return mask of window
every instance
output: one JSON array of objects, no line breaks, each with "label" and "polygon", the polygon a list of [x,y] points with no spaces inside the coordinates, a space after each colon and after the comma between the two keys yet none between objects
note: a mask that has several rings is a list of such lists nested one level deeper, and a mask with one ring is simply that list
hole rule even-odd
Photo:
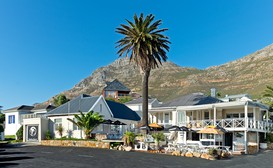
[{"label": "window", "polygon": [[102,104],[100,104],[100,112],[102,112]]},{"label": "window", "polygon": [[111,97],[115,98],[116,92],[114,91],[105,91],[105,96],[107,97]]},{"label": "window", "polygon": [[56,118],[58,119],[54,119],[54,129],[57,130],[58,130],[58,127],[61,126],[62,126],[62,119],[60,118]]},{"label": "window", "polygon": [[204,114],[204,118],[205,120],[209,120],[209,112],[205,112]]},{"label": "window", "polygon": [[239,118],[239,113],[235,113],[231,114],[226,114],[226,118],[230,118],[231,119],[235,118]]},{"label": "window", "polygon": [[8,118],[8,124],[15,124],[15,115],[9,115]]},{"label": "window", "polygon": [[[80,130],[78,126],[77,125],[73,123],[73,130]],[[73,121],[77,122],[77,119],[75,118],[73,118]]]},{"label": "window", "polygon": [[165,113],[164,123],[169,123],[169,113]]},{"label": "window", "polygon": [[253,113],[248,113],[248,118],[253,118]]}]

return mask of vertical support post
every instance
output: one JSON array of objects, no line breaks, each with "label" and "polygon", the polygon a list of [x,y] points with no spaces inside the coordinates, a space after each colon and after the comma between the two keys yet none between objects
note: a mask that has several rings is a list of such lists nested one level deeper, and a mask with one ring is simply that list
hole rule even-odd
[{"label": "vertical support post", "polygon": [[245,145],[245,153],[246,155],[248,151],[247,147],[248,147],[247,143],[248,145],[247,138],[247,131],[245,129],[244,133],[244,137]]},{"label": "vertical support post", "polygon": [[214,112],[213,110],[214,114],[214,123],[213,123],[215,127],[216,125],[216,108],[213,104],[213,106]]},{"label": "vertical support post", "polygon": [[247,131],[248,127],[248,103],[247,101],[244,107],[245,121],[245,128]]},{"label": "vertical support post", "polygon": [[253,126],[254,124],[253,128],[256,129],[256,107],[253,107]]},{"label": "vertical support post", "polygon": [[267,109],[266,111],[266,131],[270,130],[269,129],[268,127],[268,123],[269,119],[268,116],[269,114]]},{"label": "vertical support post", "polygon": [[246,155],[248,151],[247,147],[248,147],[247,137],[248,123],[248,103],[247,101],[244,107],[245,121],[245,128],[244,135],[245,149],[245,153]]},{"label": "vertical support post", "polygon": [[256,138],[257,144],[257,153],[259,150],[259,142],[260,144],[259,140],[259,136],[258,132],[256,132],[256,136],[257,140]]},{"label": "vertical support post", "polygon": [[[213,104],[213,125],[216,126],[216,108]],[[214,145],[216,145],[216,136],[214,133]]]}]

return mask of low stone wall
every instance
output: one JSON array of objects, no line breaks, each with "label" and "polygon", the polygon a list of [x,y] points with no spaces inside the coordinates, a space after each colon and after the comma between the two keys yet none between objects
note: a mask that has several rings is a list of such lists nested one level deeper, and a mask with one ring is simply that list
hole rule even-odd
[{"label": "low stone wall", "polygon": [[81,141],[65,140],[42,140],[41,143],[41,145],[50,146],[67,146],[82,147],[99,148],[110,149],[110,143],[108,142],[89,141]]}]

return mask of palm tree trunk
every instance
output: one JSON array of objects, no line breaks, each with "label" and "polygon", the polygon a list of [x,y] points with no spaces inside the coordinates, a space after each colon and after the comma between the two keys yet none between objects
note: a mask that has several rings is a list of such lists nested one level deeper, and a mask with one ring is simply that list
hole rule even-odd
[{"label": "palm tree trunk", "polygon": [[143,99],[142,104],[142,126],[148,126],[148,81],[150,74],[150,70],[145,70],[142,79],[142,95]]}]

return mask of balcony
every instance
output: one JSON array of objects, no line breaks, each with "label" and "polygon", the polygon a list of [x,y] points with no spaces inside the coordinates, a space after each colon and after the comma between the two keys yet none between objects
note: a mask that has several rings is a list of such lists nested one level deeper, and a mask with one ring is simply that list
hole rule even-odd
[{"label": "balcony", "polygon": [[246,120],[244,119],[222,119],[220,120],[216,120],[216,123],[214,124],[214,120],[192,120],[187,122],[186,125],[188,127],[194,129],[201,129],[206,127],[207,126],[213,125],[219,126],[231,131],[240,130],[260,131],[265,131],[265,132],[271,127],[273,127],[273,123],[271,122],[262,121],[258,121],[251,119]]},{"label": "balcony", "polygon": [[21,125],[23,123],[23,119],[36,118],[46,118],[46,115],[44,114],[25,114],[23,115],[20,116]]}]

